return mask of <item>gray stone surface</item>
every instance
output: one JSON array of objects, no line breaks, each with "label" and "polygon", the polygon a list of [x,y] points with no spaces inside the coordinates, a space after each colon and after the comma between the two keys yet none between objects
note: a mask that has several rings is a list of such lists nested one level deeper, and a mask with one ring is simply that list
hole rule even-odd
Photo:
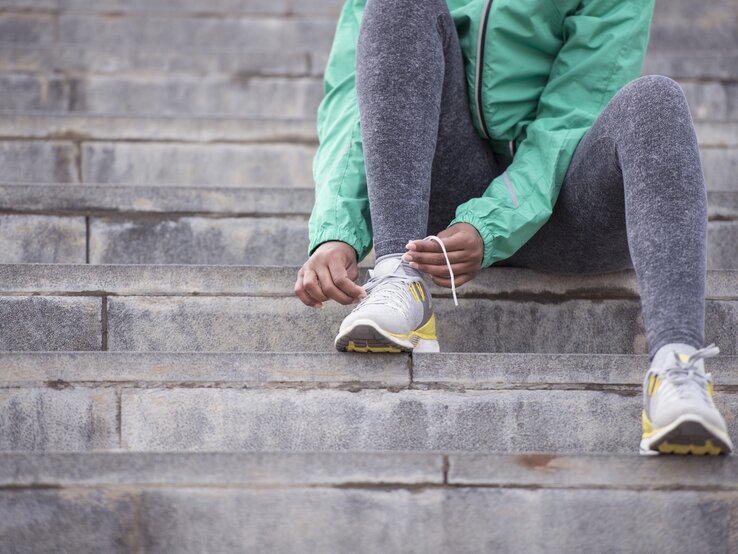
[{"label": "gray stone surface", "polygon": [[[394,393],[376,390],[349,391],[331,390],[272,390],[198,389],[124,390],[122,394],[121,428],[122,448],[137,451],[163,451],[184,450],[199,451],[326,450],[444,450],[522,452],[597,453],[601,452],[636,453],[640,436],[641,396],[635,392],[586,390],[444,391],[401,391]],[[733,424],[738,413],[738,395],[723,391],[715,397],[732,433],[738,431]]]},{"label": "gray stone surface", "polygon": [[316,147],[298,144],[272,144],[254,145],[216,144],[209,145],[166,143],[112,143],[96,142],[84,144],[82,156],[83,180],[90,183],[151,183],[181,185],[203,185],[261,187],[267,186],[298,187],[313,186],[311,166]]},{"label": "gray stone surface", "polygon": [[117,49],[112,46],[91,49],[69,44],[59,43],[56,48],[40,47],[36,45],[0,45],[0,68],[7,71],[60,72],[81,71],[102,74],[132,73],[137,75],[186,74],[295,75],[307,75],[311,68],[309,53],[305,51],[240,50],[203,51],[183,53],[174,51],[129,48]]},{"label": "gray stone surface", "polygon": [[314,188],[265,188],[174,186],[167,187],[124,185],[38,184],[0,184],[0,210],[20,212],[29,211],[61,212],[72,215],[117,213],[134,215],[143,214],[212,214],[237,216],[296,215],[309,216],[314,200]]},{"label": "gray stone surface", "polygon": [[[109,349],[117,351],[195,350],[199,351],[272,350],[332,351],[335,333],[350,308],[328,302],[321,311],[303,306],[297,298],[274,298],[267,301],[256,298],[193,298],[183,297],[161,298],[127,297],[109,299]],[[442,351],[598,353],[644,353],[647,347],[637,300],[569,300],[552,302],[473,299],[464,301],[456,308],[449,299],[437,299],[436,307],[439,340]],[[707,302],[707,342],[716,342],[726,355],[738,352],[738,302]]]},{"label": "gray stone surface", "polygon": [[[189,76],[181,77],[167,75],[160,77],[147,76],[137,77],[91,77],[75,79],[75,95],[71,110],[92,114],[154,114],[158,116],[175,115],[189,116],[214,114],[241,117],[271,117],[314,118],[319,103],[323,96],[323,79],[312,77],[259,77],[243,75],[216,77]],[[5,85],[0,79],[0,88]]]},{"label": "gray stone surface", "polygon": [[[86,12],[97,11],[105,13],[111,11],[122,13],[139,13],[143,12],[166,13],[175,15],[190,14],[201,14],[203,10],[203,0],[179,0],[175,3],[165,0],[104,0],[100,1],[86,0],[1,0],[0,7],[45,10],[77,10]],[[237,14],[280,14],[284,15],[317,13],[322,14],[337,14],[342,6],[341,0],[251,0],[246,3],[239,0],[212,0],[207,3],[208,14],[232,15]]]},{"label": "gray stone surface", "polygon": [[18,491],[10,490],[0,490],[0,535],[3,539],[3,550],[10,553],[62,553],[97,554],[101,552],[122,554],[132,552],[139,542],[136,530],[135,505],[131,493],[125,491],[71,489],[56,491],[52,490],[34,489]]},{"label": "gray stone surface", "polygon": [[122,47],[152,47],[182,50],[180,51],[219,49],[252,49],[255,45],[264,50],[303,50],[307,44],[313,49],[329,49],[337,25],[333,16],[318,16],[305,18],[261,17],[169,17],[162,15],[122,15],[115,17],[96,15],[62,14],[57,18],[58,36],[64,37],[65,42],[92,47],[116,44]]},{"label": "gray stone surface", "polygon": [[443,459],[441,453],[385,452],[304,452],[208,453],[143,453],[117,452],[113,453],[0,453],[0,486],[30,487],[42,485],[67,486],[131,485],[244,486],[290,485],[332,485],[373,484],[394,485],[443,484]]},{"label": "gray stone surface", "polygon": [[79,174],[76,163],[77,154],[74,145],[68,142],[54,141],[0,141],[0,166],[3,170],[2,178],[6,182],[24,181],[31,182],[49,182],[70,183],[79,182]]},{"label": "gray stone surface", "polygon": [[69,217],[18,215],[0,215],[0,263],[86,263],[86,232],[85,219],[81,217]]},{"label": "gray stone surface", "polygon": [[92,218],[90,226],[90,264],[180,264],[275,265],[301,263],[306,260],[308,246],[307,223],[302,216],[294,219],[280,218],[186,218],[150,219]]},{"label": "gray stone surface", "polygon": [[237,353],[153,353],[117,352],[31,353],[0,353],[0,387],[41,386],[48,384],[82,384],[98,387],[117,385],[132,386],[213,385],[226,386],[317,387],[336,386],[355,389],[364,388],[384,388],[397,389],[409,386],[410,357],[406,354],[359,357],[348,353],[343,354],[336,352],[327,354],[298,352],[288,353],[255,352]]},{"label": "gray stone surface", "polygon": [[661,490],[693,488],[697,489],[728,490],[738,486],[735,463],[731,457],[660,457],[658,463],[647,457],[621,455],[564,456],[543,454],[526,454],[518,455],[475,453],[453,453],[448,456],[448,483],[453,485],[474,486],[528,487],[533,486],[561,488],[583,488],[587,487]]},{"label": "gray stone surface", "polygon": [[688,81],[682,81],[680,85],[685,93],[690,109],[693,120],[711,122],[734,121],[738,119],[738,106],[733,100],[738,93],[738,84],[716,81],[702,82]]},{"label": "gray stone surface", "polygon": [[43,74],[19,74],[5,73],[0,75],[0,110],[16,110],[20,111],[33,110],[40,110],[63,111],[67,109],[70,103],[70,82],[58,76]]},{"label": "gray stone surface", "polygon": [[[641,385],[644,373],[649,364],[647,355],[632,355],[492,353],[414,353],[412,357],[412,370],[413,386],[418,387],[472,389],[501,389],[523,385],[532,388],[563,387],[612,386],[629,385],[637,387]],[[721,355],[706,362],[707,371],[712,373],[717,388],[738,385],[738,356]]]},{"label": "gray stone surface", "polygon": [[738,149],[734,148],[702,148],[700,152],[701,163],[706,183],[708,190],[731,191],[738,191],[738,154]]},{"label": "gray stone surface", "polygon": [[710,204],[710,212],[709,216],[713,219],[732,220],[738,220],[738,193],[729,191],[708,191],[708,204]]},{"label": "gray stone surface", "polygon": [[710,225],[710,237],[708,251],[708,265],[713,268],[730,269],[738,269],[738,221],[727,221],[723,222],[712,222]]},{"label": "gray stone surface", "polygon": [[21,13],[4,10],[0,12],[0,43],[7,44],[32,45],[47,44],[53,40],[53,29],[54,19],[50,14],[36,13]]},{"label": "gray stone surface", "polygon": [[734,51],[715,50],[693,51],[687,50],[665,51],[656,51],[652,50],[647,54],[644,64],[642,74],[660,74],[669,76],[675,79],[689,79],[722,80],[732,81],[738,72],[738,52]]},{"label": "gray stone surface", "polygon": [[736,19],[738,15],[738,5],[732,0],[713,0],[704,4],[696,4],[688,0],[674,0],[668,1],[658,0],[650,29],[649,51],[708,50],[724,51],[738,48],[738,36],[736,32]]},{"label": "gray stone surface", "polygon": [[[28,113],[9,112],[0,114],[0,135],[32,139],[72,138],[76,139],[130,141],[166,141],[203,143],[218,142],[250,142],[254,141],[312,143],[316,142],[316,127],[314,117],[307,119],[268,119],[203,116],[174,117],[129,115],[117,116],[76,114]],[[9,177],[4,182],[11,182],[15,178]],[[141,180],[140,184],[149,182]]]},{"label": "gray stone surface", "polygon": [[79,451],[118,448],[118,433],[116,427],[117,401],[115,391],[111,389],[71,388],[17,389],[0,389],[0,451]]},{"label": "gray stone surface", "polygon": [[101,299],[92,297],[38,297],[0,296],[0,350],[49,351],[82,351],[99,350],[101,346]]}]

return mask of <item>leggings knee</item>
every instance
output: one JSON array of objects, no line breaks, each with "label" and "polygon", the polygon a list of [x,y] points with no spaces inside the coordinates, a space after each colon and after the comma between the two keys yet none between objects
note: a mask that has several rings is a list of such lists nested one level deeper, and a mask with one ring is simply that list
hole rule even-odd
[{"label": "leggings knee", "polygon": [[672,114],[682,115],[689,112],[689,108],[683,88],[673,79],[664,75],[650,74],[635,79],[626,84],[616,95],[617,101],[629,110],[634,110],[638,113],[665,112]]}]

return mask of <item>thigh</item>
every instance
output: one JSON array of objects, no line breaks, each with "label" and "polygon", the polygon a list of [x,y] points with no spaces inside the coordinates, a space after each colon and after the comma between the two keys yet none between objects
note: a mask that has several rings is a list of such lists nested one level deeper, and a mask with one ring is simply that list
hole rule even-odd
[{"label": "thigh", "polygon": [[615,125],[613,100],[617,103],[616,96],[601,113],[577,146],[566,174],[551,217],[533,237],[511,257],[495,265],[526,267],[538,270],[571,273],[595,273],[615,271],[632,268],[627,238],[623,181],[616,140],[614,135]]},{"label": "thigh", "polygon": [[473,126],[468,94],[468,88],[461,49],[456,29],[445,2],[441,2],[443,11],[438,17],[438,29],[442,34],[444,49],[444,81],[436,146],[432,166],[429,205],[428,234],[436,234],[445,228],[455,216],[456,207],[468,200],[482,195],[491,181],[501,173],[489,142],[482,138]]}]

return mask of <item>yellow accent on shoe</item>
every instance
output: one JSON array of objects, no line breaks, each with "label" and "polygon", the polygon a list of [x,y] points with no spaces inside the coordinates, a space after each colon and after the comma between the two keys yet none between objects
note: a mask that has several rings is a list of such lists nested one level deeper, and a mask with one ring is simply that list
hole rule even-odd
[{"label": "yellow accent on shoe", "polygon": [[650,438],[653,434],[653,424],[649,419],[646,413],[646,409],[642,409],[642,418],[643,438]]},{"label": "yellow accent on shoe", "polygon": [[655,395],[657,392],[659,388],[661,383],[662,383],[662,379],[658,377],[656,377],[654,382],[653,393],[651,394]]},{"label": "yellow accent on shoe", "polygon": [[422,300],[424,301],[425,300],[425,296],[422,285],[420,283],[416,282],[416,285]]},{"label": "yellow accent on shoe", "polygon": [[680,444],[670,443],[666,441],[659,444],[658,447],[658,451],[663,454],[670,454],[685,455],[690,454],[699,455],[703,455],[707,454],[712,455],[718,455],[722,453],[722,448],[713,444],[712,440],[709,439],[705,441],[704,445],[694,444]]},{"label": "yellow accent on shoe", "polygon": [[371,347],[373,346],[360,347],[356,346],[353,341],[349,341],[348,345],[346,347],[346,351],[351,352],[363,352],[386,353],[399,353],[403,351],[399,348],[391,346],[383,346]]},{"label": "yellow accent on shoe", "polygon": [[684,354],[680,354],[678,355],[681,362],[686,363],[689,361],[689,355]]},{"label": "yellow accent on shoe", "polygon": [[713,383],[708,381],[707,386],[707,392],[708,394],[712,399],[713,395]]},{"label": "yellow accent on shoe", "polygon": [[431,340],[437,340],[436,331],[436,325],[435,314],[432,314],[429,320],[422,326],[416,330],[406,334],[397,334],[386,331],[387,333],[395,337],[405,340],[410,340],[412,337],[416,337],[420,339]]},{"label": "yellow accent on shoe", "polygon": [[416,303],[420,303],[420,300],[414,286],[415,283],[411,283],[408,285],[411,293]]}]

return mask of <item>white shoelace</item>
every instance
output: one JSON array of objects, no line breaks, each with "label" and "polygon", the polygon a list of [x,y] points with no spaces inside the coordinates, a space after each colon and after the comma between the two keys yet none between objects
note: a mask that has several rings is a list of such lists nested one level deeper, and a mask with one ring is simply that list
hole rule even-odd
[{"label": "white shoelace", "polygon": [[706,388],[707,381],[710,379],[710,375],[696,370],[695,365],[698,360],[716,356],[719,352],[719,348],[713,344],[712,344],[691,354],[686,362],[683,362],[676,351],[673,353],[676,360],[676,367],[671,367],[664,372],[664,378],[672,382],[675,386],[673,390],[682,398],[690,396],[696,396],[701,399],[707,401],[709,400]]},{"label": "white shoelace", "polygon": [[448,255],[443,242],[440,238],[434,235],[429,235],[422,240],[435,240],[441,247],[449,272],[451,284],[452,293],[455,305],[458,306],[457,296],[456,295],[454,274],[452,269]]}]

